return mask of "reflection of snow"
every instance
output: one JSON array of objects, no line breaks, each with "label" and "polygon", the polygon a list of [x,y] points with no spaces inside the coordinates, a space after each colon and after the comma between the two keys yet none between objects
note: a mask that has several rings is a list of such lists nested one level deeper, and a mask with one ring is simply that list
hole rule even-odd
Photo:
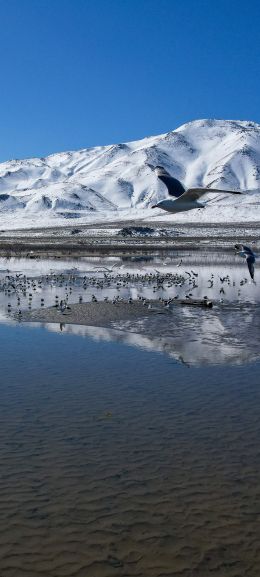
[{"label": "reflection of snow", "polygon": [[[205,311],[196,309],[188,310],[177,307],[174,313],[142,319],[141,321],[123,321],[115,324],[113,329],[98,327],[90,327],[75,325],[62,325],[50,324],[45,326],[51,331],[57,332],[61,331],[66,334],[92,338],[97,341],[113,341],[140,348],[147,351],[164,353],[182,363],[189,365],[242,364],[255,361],[259,358],[259,333],[258,328],[260,320],[260,312],[254,307],[250,315],[250,307],[240,310],[236,307],[225,309],[220,308],[213,311]],[[248,320],[251,315],[251,322],[250,327]]]}]

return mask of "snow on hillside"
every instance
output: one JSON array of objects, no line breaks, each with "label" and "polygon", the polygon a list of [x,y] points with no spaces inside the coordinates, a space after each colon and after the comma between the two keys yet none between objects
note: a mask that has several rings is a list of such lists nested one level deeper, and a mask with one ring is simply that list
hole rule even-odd
[{"label": "snow on hillside", "polygon": [[[75,223],[103,222],[109,220],[140,218],[158,220],[166,219],[170,222],[211,222],[260,220],[260,125],[245,121],[197,120],[186,124],[175,130],[162,135],[150,137],[134,142],[85,149],[54,154],[47,157],[8,161],[0,164],[0,229],[62,225]],[[246,195],[216,198],[211,195],[206,200],[211,199],[206,208],[176,215],[170,215],[160,210],[151,210],[151,205],[167,196],[167,188],[159,181],[149,165],[162,165],[174,176],[181,180],[185,186],[201,186],[244,191]]]}]

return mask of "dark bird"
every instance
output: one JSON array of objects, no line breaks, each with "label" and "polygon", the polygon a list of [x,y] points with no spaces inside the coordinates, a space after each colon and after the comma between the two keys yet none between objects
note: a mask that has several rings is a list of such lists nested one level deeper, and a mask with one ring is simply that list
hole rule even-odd
[{"label": "dark bird", "polygon": [[250,275],[253,281],[254,279],[254,271],[255,255],[252,250],[248,247],[242,244],[236,244],[235,247],[238,252],[238,254],[246,259],[248,268]]}]

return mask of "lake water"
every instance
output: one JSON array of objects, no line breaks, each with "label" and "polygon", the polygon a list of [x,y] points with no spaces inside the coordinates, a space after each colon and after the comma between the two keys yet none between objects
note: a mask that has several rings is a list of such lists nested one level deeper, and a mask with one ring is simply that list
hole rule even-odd
[{"label": "lake water", "polygon": [[[260,496],[259,475],[260,471],[259,298],[257,284],[250,283],[245,263],[231,263],[229,257],[212,256],[211,262],[195,257],[174,256],[165,262],[158,255],[148,262],[132,260],[116,263],[125,270],[181,269],[180,258],[185,261],[183,269],[199,274],[197,292],[210,291],[220,302],[211,310],[176,307],[174,314],[157,315],[107,328],[64,325],[37,326],[15,323],[6,306],[10,301],[15,311],[17,294],[0,292],[1,317],[0,332],[1,343],[0,546],[0,577],[108,577],[112,576],[173,577],[258,577],[260,573],[259,530]],[[28,278],[47,275],[57,266],[61,272],[80,268],[79,274],[93,276],[93,268],[112,267],[114,262],[90,260],[73,262],[11,261],[0,263],[2,278],[26,272]],[[32,306],[38,306],[43,298],[52,304],[58,290],[61,299],[68,287],[45,279],[34,291]],[[94,287],[89,284],[83,294],[81,281],[77,278],[70,298],[76,301],[80,293],[88,300]],[[142,287],[135,279],[122,289],[125,295],[154,290],[149,285]],[[94,288],[100,299],[118,289],[111,287]],[[182,287],[165,287],[162,292],[187,291],[189,276]],[[20,307],[29,307],[27,294],[21,296]],[[222,283],[219,278],[227,275],[230,279]],[[214,287],[208,287],[214,274]],[[102,278],[105,272],[95,272]],[[225,293],[218,294],[223,285]]]}]

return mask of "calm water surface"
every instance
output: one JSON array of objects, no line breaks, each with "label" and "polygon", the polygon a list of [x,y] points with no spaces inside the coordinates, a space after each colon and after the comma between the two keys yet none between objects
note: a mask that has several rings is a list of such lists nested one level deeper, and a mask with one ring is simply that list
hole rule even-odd
[{"label": "calm water surface", "polygon": [[[210,577],[258,577],[260,573],[260,487],[259,483],[260,457],[259,315],[256,285],[250,286],[254,294],[250,299],[228,301],[211,311],[178,309],[175,315],[142,320],[109,329],[52,325],[48,327],[14,324],[4,316],[5,302],[3,296],[3,322],[0,326],[1,353],[0,534],[0,577],[90,577],[126,576],[131,577]],[[226,291],[236,289],[231,282]]]}]

